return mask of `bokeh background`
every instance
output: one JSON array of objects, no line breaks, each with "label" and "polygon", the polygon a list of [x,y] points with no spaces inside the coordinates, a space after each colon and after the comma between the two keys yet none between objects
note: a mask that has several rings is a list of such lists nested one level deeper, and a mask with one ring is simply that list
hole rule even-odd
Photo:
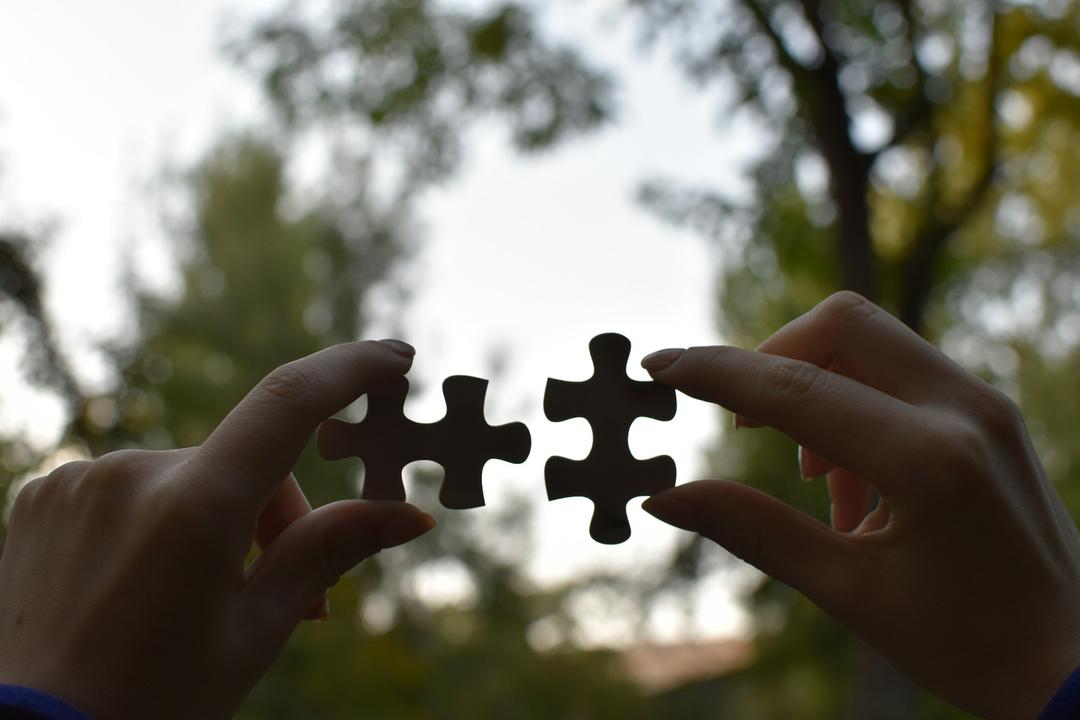
[{"label": "bokeh background", "polygon": [[[590,440],[586,422],[548,423],[540,411],[545,378],[584,379],[589,373],[588,338],[613,329],[631,337],[636,358],[661,347],[722,342],[751,347],[835,290],[848,287],[872,298],[1021,404],[1049,475],[1071,509],[1080,514],[1080,241],[1080,5],[1074,1],[778,0],[327,0],[303,2],[198,0],[168,5],[112,0],[88,4],[40,0],[0,6],[0,507],[8,507],[21,483],[66,461],[125,447],[165,448],[197,444],[260,377],[277,365],[335,342],[362,337],[400,336],[419,347],[407,411],[418,421],[441,417],[440,379],[457,372],[489,377],[488,420],[526,420],[534,434],[533,455],[521,467],[494,462],[485,470],[486,508],[440,513],[438,465],[410,466],[408,497],[440,518],[439,531],[366,563],[332,590],[332,620],[302,627],[238,715],[242,718],[962,718],[966,715],[916,688],[796,593],[748,569],[722,551],[664,527],[630,504],[634,536],[621,547],[600,546],[588,538],[588,500],[545,501],[541,468],[548,455],[585,456]],[[681,480],[718,475],[751,483],[827,521],[825,485],[799,482],[793,443],[769,429],[729,432],[730,417],[683,397],[674,422],[638,421],[630,436],[635,454],[674,456]],[[327,463],[309,451],[296,473],[314,504],[356,495],[361,463]]]}]

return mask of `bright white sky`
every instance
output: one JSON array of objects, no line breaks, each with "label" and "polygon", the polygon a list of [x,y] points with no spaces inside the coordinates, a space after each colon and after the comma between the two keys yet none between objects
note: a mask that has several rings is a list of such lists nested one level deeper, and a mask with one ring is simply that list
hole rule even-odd
[{"label": "bright white sky", "polygon": [[[578,41],[605,63],[622,69],[621,116],[617,126],[541,157],[524,159],[507,150],[501,136],[476,133],[465,170],[452,184],[433,193],[423,209],[426,238],[412,269],[417,295],[410,307],[376,323],[383,327],[402,325],[419,351],[414,373],[430,391],[408,407],[415,420],[434,421],[444,412],[438,389],[442,378],[457,373],[485,375],[492,348],[509,351],[510,368],[489,390],[489,421],[525,420],[533,434],[533,454],[523,466],[492,463],[484,477],[490,503],[497,506],[503,487],[525,492],[540,510],[534,576],[550,582],[593,567],[637,568],[674,543],[675,533],[641,511],[639,499],[628,508],[635,535],[620,547],[599,546],[587,536],[592,503],[581,498],[546,502],[542,466],[549,455],[585,456],[590,440],[584,419],[553,425],[541,415],[545,378],[584,379],[591,373],[587,343],[598,332],[621,331],[634,343],[631,376],[646,379],[635,361],[655,348],[719,342],[712,315],[716,258],[704,240],[660,223],[632,201],[637,181],[656,175],[701,181],[734,192],[741,187],[738,169],[761,140],[750,128],[717,124],[718,98],[687,86],[662,51],[646,57],[638,48],[632,23],[605,23],[618,1],[589,3],[551,3],[550,26],[555,34]],[[164,4],[125,0],[74,3],[63,0],[0,4],[0,217],[6,224],[50,218],[58,222],[48,260],[49,308],[60,325],[64,346],[90,378],[94,375],[92,343],[123,330],[115,286],[122,249],[144,242],[147,195],[140,185],[167,161],[183,164],[198,158],[222,130],[260,121],[263,112],[252,81],[230,69],[217,51],[223,21],[277,6],[277,2],[198,0]],[[703,447],[717,432],[720,417],[712,408],[683,397],[674,422],[640,421],[630,435],[638,457],[670,453],[678,465],[680,482],[701,476]],[[741,619],[730,601],[730,577],[705,583],[697,627],[714,635],[736,631]],[[50,437],[49,407],[20,416],[42,437]],[[674,627],[659,617],[657,636],[672,635]]]}]

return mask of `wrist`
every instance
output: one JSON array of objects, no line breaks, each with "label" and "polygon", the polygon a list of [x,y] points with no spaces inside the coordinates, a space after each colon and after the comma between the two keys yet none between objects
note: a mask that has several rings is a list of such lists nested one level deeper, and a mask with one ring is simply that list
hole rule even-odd
[{"label": "wrist", "polygon": [[[1045,639],[1042,643],[1014,644],[1012,670],[1008,673],[1013,679],[1011,690],[1004,676],[994,683],[1012,702],[1000,698],[995,710],[986,710],[986,716],[993,719],[1034,718],[1074,718],[1080,710],[1080,643],[1075,622],[1071,620],[1055,627],[1053,632],[1042,635]],[[1069,713],[1049,715],[1052,705],[1069,702]]]}]

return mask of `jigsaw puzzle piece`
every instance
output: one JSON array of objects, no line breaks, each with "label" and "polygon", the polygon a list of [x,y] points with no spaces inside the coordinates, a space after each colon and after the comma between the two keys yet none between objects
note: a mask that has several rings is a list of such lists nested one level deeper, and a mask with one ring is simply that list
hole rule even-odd
[{"label": "jigsaw puzzle piece", "polygon": [[402,501],[406,499],[402,475],[403,467],[417,459],[416,424],[404,416],[404,404],[409,388],[408,380],[402,378],[394,382],[367,392],[368,403],[367,414],[359,423],[350,423],[334,418],[325,421],[319,428],[317,442],[320,453],[326,460],[335,460],[353,456],[359,457],[364,463],[363,488],[361,494],[362,499]]},{"label": "jigsaw puzzle piece", "polygon": [[330,460],[356,456],[364,462],[364,476],[361,497],[365,499],[402,501],[406,498],[402,475],[405,465],[424,458],[441,464],[445,475],[439,498],[445,507],[457,509],[483,506],[482,470],[487,461],[494,458],[516,463],[525,462],[531,447],[531,436],[522,422],[493,427],[484,420],[484,403],[488,381],[470,376],[454,376],[444,380],[443,391],[448,410],[444,418],[434,423],[416,423],[405,416],[404,407],[409,385],[405,378],[369,392],[367,415],[357,424],[336,419],[328,419],[318,430],[318,447],[323,457]]},{"label": "jigsaw puzzle piece", "polygon": [[554,422],[580,417],[586,418],[592,428],[593,442],[588,456],[583,461],[554,456],[545,464],[545,479],[549,500],[577,496],[590,498],[594,504],[594,513],[589,532],[596,541],[610,544],[621,543],[631,535],[625,505],[634,497],[654,494],[675,485],[676,471],[674,460],[666,455],[639,461],[629,450],[628,437],[630,427],[639,416],[669,421],[676,412],[675,390],[654,382],[633,380],[625,374],[630,351],[630,341],[622,335],[611,333],[594,337],[589,346],[595,372],[588,380],[577,382],[549,379],[544,400],[545,415]]},{"label": "jigsaw puzzle piece", "polygon": [[594,374],[585,381],[548,380],[544,398],[544,411],[548,419],[557,422],[579,417],[589,419],[595,433],[597,429],[608,435],[625,435],[636,418],[643,417],[664,421],[671,420],[676,412],[675,390],[652,381],[638,381],[627,377],[626,370],[632,344],[626,337],[616,333],[606,333],[595,337],[590,341],[589,348],[594,367]]},{"label": "jigsaw puzzle piece", "polygon": [[[631,530],[626,511],[626,505],[633,498],[652,495],[674,486],[676,482],[676,465],[670,456],[659,456],[643,460],[624,461],[612,463],[597,461],[591,454],[584,460],[574,460],[557,456],[549,458],[545,466],[545,482],[549,500],[571,497],[586,497],[594,503],[594,512],[590,525],[590,534],[596,541],[607,544],[618,544],[630,538]],[[601,463],[608,468],[600,471]]]},{"label": "jigsaw puzzle piece", "polygon": [[489,459],[498,459],[513,463],[522,463],[527,459],[531,448],[531,436],[526,426],[519,422],[496,426],[489,425],[485,420],[484,407],[488,380],[467,376],[451,376],[443,382],[443,392],[447,408],[444,418],[430,426],[430,457],[444,468],[444,479],[440,494],[440,501],[446,508],[463,509],[479,507],[485,504],[482,482],[483,469]]}]

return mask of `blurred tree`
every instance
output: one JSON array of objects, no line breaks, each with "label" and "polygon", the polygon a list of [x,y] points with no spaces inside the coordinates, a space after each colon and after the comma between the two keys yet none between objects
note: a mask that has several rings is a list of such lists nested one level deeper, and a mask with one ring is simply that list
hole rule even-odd
[{"label": "blurred tree", "polygon": [[[702,83],[734,83],[733,112],[751,114],[770,133],[748,197],[731,197],[665,180],[644,185],[642,200],[671,220],[698,226],[722,247],[718,319],[729,341],[749,346],[838,287],[856,289],[895,311],[906,322],[1020,397],[1050,471],[1074,511],[1080,510],[1075,413],[1057,398],[1075,383],[1080,337],[1077,252],[1080,216],[1075,204],[1080,30],[1076,3],[819,0],[627,0],[626,9],[652,36],[667,38],[689,76]],[[196,443],[259,376],[275,364],[360,332],[368,290],[408,245],[401,225],[413,190],[450,176],[460,160],[465,130],[477,119],[494,116],[508,123],[515,145],[534,150],[600,124],[613,114],[612,79],[538,33],[532,11],[507,1],[471,10],[427,0],[344,0],[317,14],[300,5],[266,20],[231,45],[236,58],[257,73],[286,125],[333,131],[364,161],[338,177],[358,206],[334,201],[296,213],[277,153],[251,139],[227,144],[191,178],[197,208],[183,257],[179,297],[138,296],[141,344],[115,350],[122,377],[117,395],[89,400],[75,429],[98,452],[127,444],[152,447]],[[510,704],[515,696],[538,717],[638,715],[663,705],[634,704],[603,656],[537,654],[522,638],[538,618],[559,617],[564,593],[531,593],[511,569],[522,548],[501,557],[476,533],[446,522],[436,546],[422,544],[391,574],[374,562],[333,596],[340,609],[327,629],[305,626],[245,712],[251,717],[352,714],[351,684],[389,703],[371,714],[410,716],[389,690],[423,698],[408,705],[418,717],[530,715]],[[706,695],[720,714],[720,691],[752,717],[962,717],[931,699],[921,698],[794,592],[767,581],[753,595],[759,646],[755,662]],[[714,465],[719,472],[744,479],[824,519],[829,511],[823,487],[795,483],[792,444],[764,431],[719,441]],[[414,568],[449,559],[468,575],[473,601],[436,612],[409,593]],[[349,471],[304,457],[297,474],[316,502],[351,494]],[[696,544],[685,549],[674,567],[687,572],[709,554]],[[364,589],[360,643],[350,631],[357,587]],[[379,627],[379,599],[391,608]]]},{"label": "blurred tree", "polygon": [[44,310],[41,284],[37,270],[33,267],[33,243],[28,237],[20,233],[0,231],[0,299],[10,306],[6,310],[18,313],[26,324],[25,332],[29,335],[26,345],[29,354],[24,365],[29,380],[55,387],[66,396],[74,398],[79,396],[75,384],[56,346],[51,323]]},{"label": "blurred tree", "polygon": [[[688,74],[704,83],[733,78],[741,90],[737,106],[772,129],[773,143],[753,171],[754,189],[749,201],[656,181],[643,187],[643,200],[672,220],[692,224],[717,239],[725,253],[720,273],[720,323],[731,342],[750,346],[836,288],[854,289],[893,310],[908,326],[933,338],[949,327],[945,349],[1026,399],[1022,386],[1062,389],[1060,372],[1046,372],[1037,352],[1006,351],[1010,341],[1042,334],[1061,345],[1061,319],[1041,310],[1054,306],[1043,291],[1047,279],[1034,272],[1072,277],[1077,257],[1076,199],[1068,182],[1077,167],[1076,132],[1080,88],[1079,19],[1076,3],[939,2],[771,2],[740,0],[723,4],[637,0],[655,32],[673,32]],[[754,598],[762,628],[760,661],[749,674],[790,677],[801,662],[791,643],[811,642],[828,661],[817,668],[824,684],[836,683],[837,667],[856,670],[855,697],[827,697],[804,706],[803,717],[897,718],[958,716],[956,712],[921,699],[883,663],[835,633],[833,643],[818,641],[828,620],[800,608],[806,601],[767,581]],[[721,442],[716,469],[756,485],[824,519],[829,511],[821,489],[794,484],[793,446],[778,437],[759,434]],[[1035,425],[1058,431],[1057,456],[1076,446],[1060,406],[1030,398],[1023,406]],[[1076,317],[1076,296],[1060,276],[1055,297],[1066,320]],[[1024,293],[1041,311],[1025,317],[1000,311]],[[993,354],[984,338],[997,325],[1006,339]],[[1075,358],[1075,332],[1061,354]],[[1051,423],[1038,422],[1046,412],[1056,415]]]},{"label": "blurred tree", "polygon": [[388,171],[404,191],[446,178],[459,164],[464,133],[474,121],[493,115],[509,125],[514,146],[524,150],[537,150],[603,123],[613,112],[610,77],[587,66],[578,52],[555,46],[537,30],[532,12],[518,3],[493,3],[474,12],[429,0],[348,0],[331,4],[328,12],[314,12],[309,5],[296,4],[256,24],[251,32],[233,39],[228,48],[238,61],[260,76],[263,88],[286,125],[294,129],[315,126],[323,130],[348,128],[351,148],[373,148],[372,138],[378,137],[378,158],[394,157],[395,165]]},{"label": "blurred tree", "polygon": [[[369,290],[386,276],[391,266],[408,248],[409,231],[400,206],[379,204],[371,198],[363,172],[340,175],[334,191],[348,195],[348,206],[338,206],[335,194],[306,201],[287,187],[283,160],[268,142],[242,136],[222,142],[187,178],[186,193],[192,208],[190,217],[175,220],[174,237],[180,275],[178,297],[132,286],[137,330],[110,350],[121,375],[116,394],[88,401],[83,416],[83,437],[94,455],[125,445],[153,448],[197,445],[257,381],[271,368],[334,343],[354,339],[362,329]],[[340,476],[311,488],[318,504],[350,493],[343,473],[322,474]],[[298,468],[300,478],[311,469],[309,457]]]},{"label": "blurred tree", "polygon": [[[22,377],[9,379],[13,383],[21,380],[58,395],[73,412],[81,403],[80,390],[56,344],[52,323],[44,308],[40,274],[34,263],[34,242],[22,232],[0,230],[0,339],[20,346]],[[0,548],[5,538],[4,507],[13,483],[38,466],[49,449],[37,447],[18,433],[0,436]],[[9,404],[5,412],[17,413]]]},{"label": "blurred tree", "polygon": [[[185,180],[179,191],[191,199],[191,219],[178,225],[180,288],[166,295],[134,289],[140,330],[125,345],[111,349],[120,377],[117,391],[87,401],[75,441],[88,444],[94,455],[130,445],[161,449],[197,444],[262,375],[280,363],[363,333],[366,299],[408,247],[409,230],[399,206],[385,207],[373,200],[360,175],[354,175],[347,209],[327,199],[301,199],[289,186],[283,159],[271,143],[240,135],[222,142]],[[503,510],[438,515],[441,528],[414,545],[380,554],[334,589],[330,622],[304,624],[238,715],[242,718],[342,718],[362,712],[371,718],[644,718],[644,702],[624,678],[616,656],[609,652],[585,652],[568,645],[540,653],[528,642],[530,629],[537,620],[567,623],[562,607],[566,589],[537,592],[519,572],[529,549],[528,522],[520,504]],[[310,450],[300,459],[295,472],[306,494],[316,505],[356,494],[356,463],[326,463]],[[429,572],[451,573],[462,587],[462,598],[440,603],[426,600],[416,586]],[[409,498],[426,508],[436,508],[439,473],[419,472],[409,482]]]},{"label": "blurred tree", "polygon": [[[1077,6],[1069,0],[1048,3],[825,0],[627,0],[626,10],[639,18],[649,37],[666,39],[689,76],[701,84],[728,83],[738,89],[729,109],[752,116],[770,132],[769,145],[753,169],[750,197],[730,197],[665,179],[643,185],[643,201],[673,221],[693,224],[717,240],[722,249],[719,322],[731,342],[751,345],[837,288],[853,289],[890,308],[913,329],[934,338],[950,326],[953,350],[976,348],[965,357],[976,369],[997,358],[986,374],[1019,388],[1018,359],[1033,338],[1006,336],[991,356],[976,341],[996,321],[986,300],[1011,287],[1041,309],[1063,306],[1059,318],[1043,312],[1035,324],[1059,344],[1078,341],[1075,293],[1068,289],[1078,223],[1070,194],[1079,72]],[[264,54],[261,77],[285,118],[329,118],[368,130],[385,126],[409,141],[408,166],[415,175],[437,180],[452,170],[457,157],[442,140],[466,117],[496,109],[510,96],[513,128],[532,117],[536,102],[516,102],[539,88],[550,118],[556,108],[587,108],[567,115],[584,127],[607,114],[606,86],[577,79],[605,77],[591,70],[549,84],[528,74],[552,56],[528,26],[529,12],[519,4],[499,3],[470,15],[417,0],[335,3],[328,16],[315,20],[295,12],[260,25],[243,48]],[[808,717],[908,718],[919,712],[916,693],[882,662],[836,631],[823,632],[825,621],[788,590],[766,582],[755,596],[764,647],[756,671],[784,681],[801,661],[792,648],[813,637],[818,659],[794,686],[855,686],[855,696],[811,691],[799,714]],[[793,451],[782,440],[762,434],[722,444],[716,466],[824,518],[829,511],[821,487],[807,489],[791,484]],[[1070,467],[1074,443],[1048,429],[1043,444]],[[1032,266],[1060,278],[1054,299],[1030,289],[1042,286]],[[765,701],[781,716],[786,698],[808,694],[798,688]],[[1034,384],[1046,387],[1043,372],[1025,364]],[[517,132],[518,139],[549,138],[549,133]],[[680,557],[691,560],[703,554],[691,546]],[[1044,407],[1024,405],[1037,420]],[[506,39],[476,45],[476,37]]]}]

